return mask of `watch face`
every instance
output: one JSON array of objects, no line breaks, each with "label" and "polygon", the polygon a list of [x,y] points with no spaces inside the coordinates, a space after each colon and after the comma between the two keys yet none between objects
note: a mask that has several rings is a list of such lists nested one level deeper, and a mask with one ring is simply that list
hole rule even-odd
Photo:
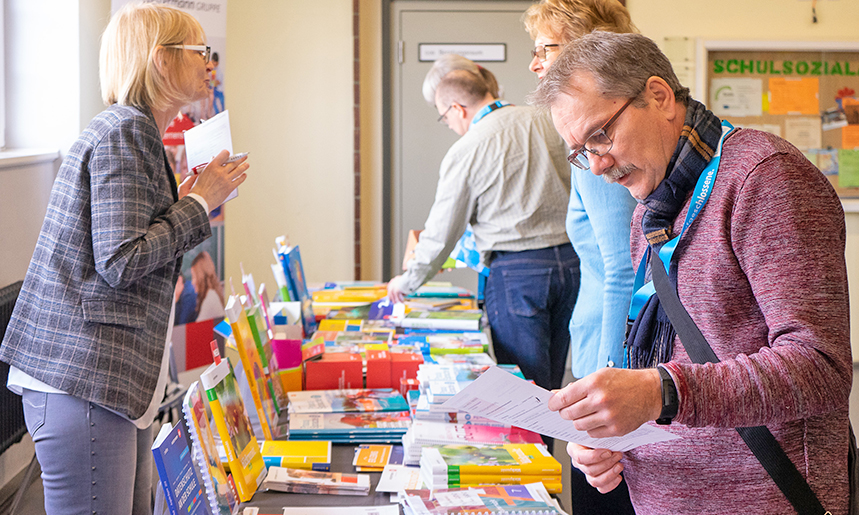
[{"label": "watch face", "polygon": [[657,367],[661,378],[661,386],[662,408],[659,418],[656,423],[665,425],[670,424],[672,419],[676,416],[679,406],[678,397],[675,384],[668,371],[661,367]]}]

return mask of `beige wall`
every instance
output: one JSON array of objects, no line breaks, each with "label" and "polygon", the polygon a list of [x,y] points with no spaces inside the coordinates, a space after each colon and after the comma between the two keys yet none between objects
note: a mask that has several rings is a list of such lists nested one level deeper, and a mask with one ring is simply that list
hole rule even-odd
[{"label": "beige wall", "polygon": [[225,89],[235,151],[250,151],[249,179],[241,187],[239,197],[226,205],[225,277],[241,287],[240,263],[260,282],[273,286],[271,249],[277,235],[288,234],[291,243],[300,245],[307,279],[312,282],[353,279],[353,57],[351,0],[328,0],[324,2],[232,1],[228,4],[227,36],[230,67]]},{"label": "beige wall", "polygon": [[767,40],[856,40],[859,35],[856,29],[856,21],[859,16],[859,2],[852,0],[822,0],[817,2],[818,23],[813,25],[811,10],[812,2],[808,0],[696,0],[627,0],[626,4],[634,22],[643,34],[659,42],[665,37],[682,36],[718,39]]}]

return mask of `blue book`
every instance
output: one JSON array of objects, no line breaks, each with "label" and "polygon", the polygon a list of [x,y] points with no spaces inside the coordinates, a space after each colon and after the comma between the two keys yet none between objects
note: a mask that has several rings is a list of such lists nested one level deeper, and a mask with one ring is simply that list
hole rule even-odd
[{"label": "blue book", "polygon": [[314,333],[316,329],[316,321],[312,303],[312,298],[307,288],[299,247],[297,246],[288,247],[280,245],[278,249],[278,256],[281,262],[287,280],[289,292],[292,301],[299,301],[301,305],[302,322],[305,335],[308,337]]},{"label": "blue book", "polygon": [[316,321],[312,306],[312,298],[307,288],[299,247],[296,245],[288,250],[286,255],[289,271],[289,275],[293,282],[297,294],[297,298],[301,303],[302,321],[304,326],[305,334],[310,335],[316,330]]},{"label": "blue book", "polygon": [[181,422],[173,426],[168,422],[161,429],[151,448],[156,466],[167,503],[171,515],[210,515],[207,504],[207,497],[202,486],[202,482],[195,469],[191,449],[184,426]]}]

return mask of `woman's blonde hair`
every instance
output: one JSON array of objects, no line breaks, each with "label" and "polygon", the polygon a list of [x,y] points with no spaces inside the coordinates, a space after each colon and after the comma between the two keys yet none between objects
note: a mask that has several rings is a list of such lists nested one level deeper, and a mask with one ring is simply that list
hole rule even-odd
[{"label": "woman's blonde hair", "polygon": [[564,43],[568,43],[577,38],[596,30],[620,33],[634,33],[638,32],[637,28],[632,24],[630,15],[625,7],[617,0],[544,0],[529,7],[523,16],[524,24],[532,39],[536,39],[538,33],[549,35]]},{"label": "woman's blonde hair", "polygon": [[180,48],[163,48],[168,45],[180,45],[190,40],[205,43],[205,34],[199,22],[190,14],[164,4],[132,3],[126,5],[114,14],[102,35],[100,54],[100,78],[102,98],[106,105],[116,104],[157,109],[165,109],[172,100],[193,100],[180,90],[175,77],[164,73],[180,70],[191,54]]}]

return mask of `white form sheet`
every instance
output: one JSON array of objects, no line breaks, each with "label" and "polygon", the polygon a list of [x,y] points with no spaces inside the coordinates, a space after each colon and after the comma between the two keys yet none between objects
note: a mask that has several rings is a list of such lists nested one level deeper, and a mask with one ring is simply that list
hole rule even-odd
[{"label": "white form sheet", "polygon": [[588,436],[587,432],[576,430],[572,421],[562,419],[559,413],[548,410],[548,401],[553,394],[549,391],[533,384],[496,367],[491,367],[473,382],[442,405],[452,411],[463,411],[507,424],[521,427],[548,436],[592,448],[604,448],[614,451],[626,451],[641,445],[680,438],[668,432],[645,424],[634,431],[621,437],[595,438]]},{"label": "white form sheet", "polygon": [[[225,149],[232,155],[233,151],[228,110],[224,110],[223,112],[184,132],[186,159],[188,166],[188,173],[192,173],[194,167],[208,163],[211,159]],[[236,188],[228,196],[224,202],[231,200],[239,194]],[[218,206],[208,206],[212,209]]]}]

